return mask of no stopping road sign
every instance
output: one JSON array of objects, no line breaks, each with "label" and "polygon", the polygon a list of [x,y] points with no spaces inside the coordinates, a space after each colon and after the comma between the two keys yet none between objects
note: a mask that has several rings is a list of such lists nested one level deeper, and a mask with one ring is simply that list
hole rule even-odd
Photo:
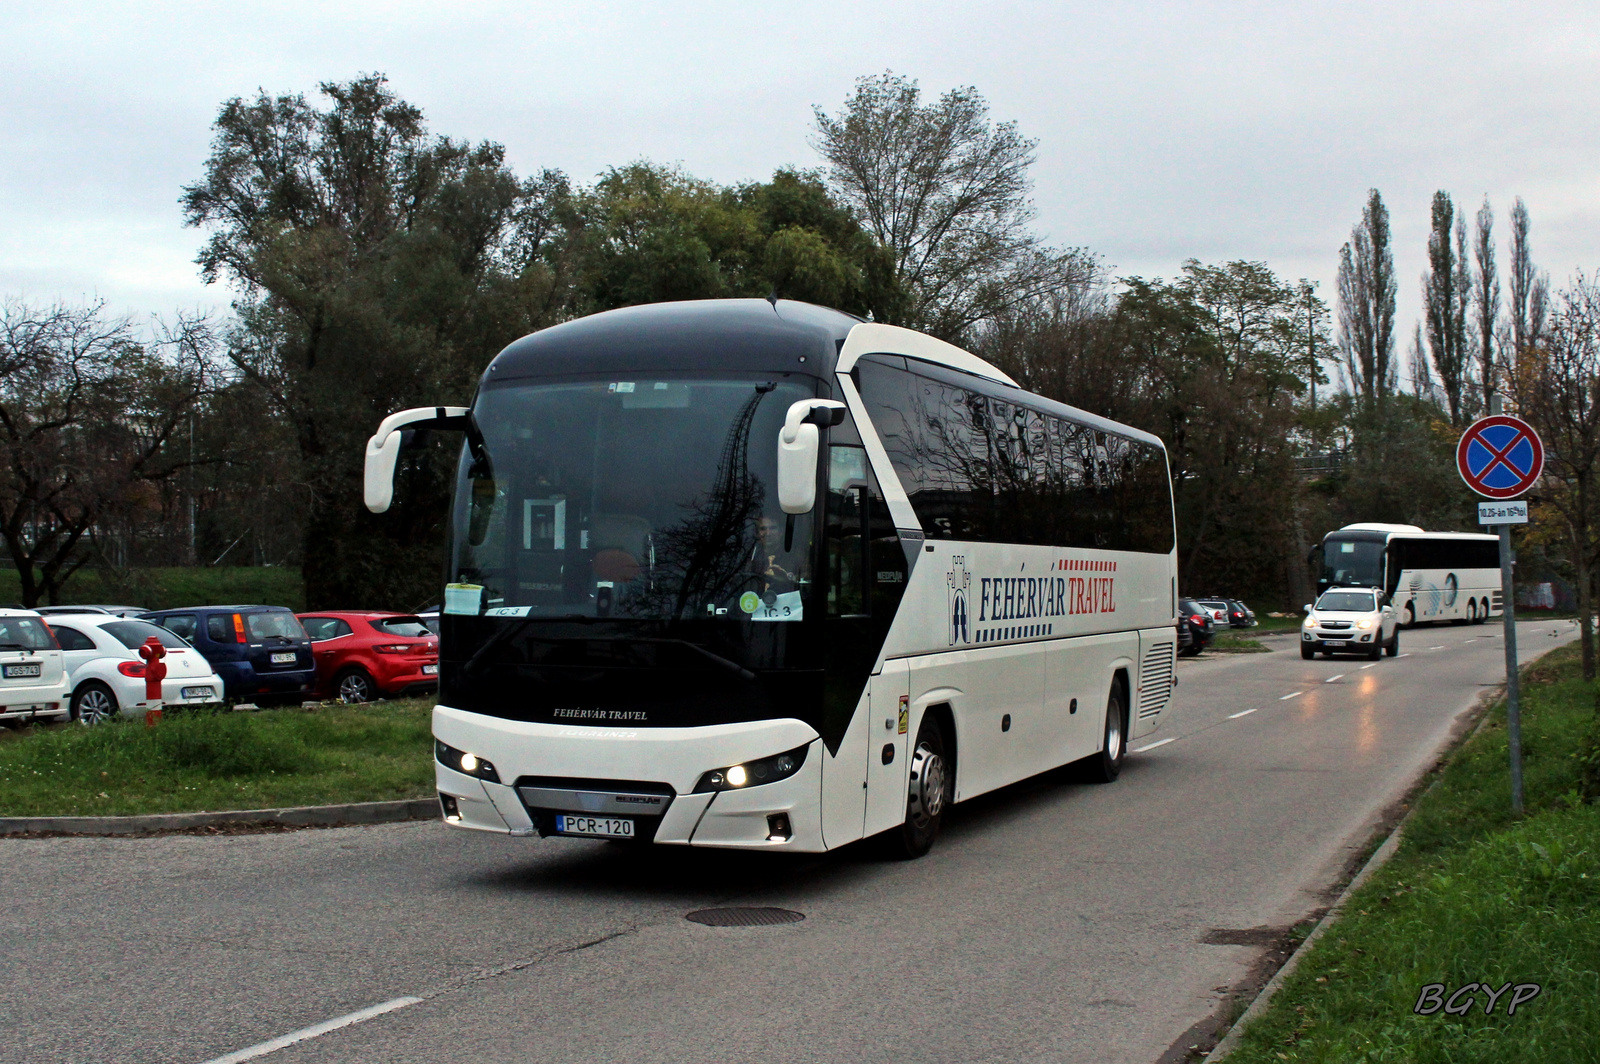
[{"label": "no stopping road sign", "polygon": [[1457,445],[1457,469],[1466,484],[1480,494],[1493,499],[1508,499],[1521,495],[1531,487],[1541,475],[1544,458],[1542,443],[1533,428],[1521,419],[1502,414],[1481,418],[1466,430]]}]

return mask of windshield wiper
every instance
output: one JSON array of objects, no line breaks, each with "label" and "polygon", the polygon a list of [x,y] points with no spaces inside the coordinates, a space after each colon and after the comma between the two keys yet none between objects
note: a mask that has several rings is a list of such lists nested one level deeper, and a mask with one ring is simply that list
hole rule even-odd
[{"label": "windshield wiper", "polygon": [[629,640],[611,640],[611,642],[629,642],[678,645],[688,648],[715,663],[724,670],[732,672],[751,682],[757,679],[756,674],[732,660],[716,654],[699,645],[686,640],[667,638],[640,638]]},{"label": "windshield wiper", "polygon": [[[735,674],[748,681],[756,681],[756,674],[738,663],[687,640],[670,638],[615,638],[599,639],[581,637],[576,641],[601,642],[612,644],[651,644],[674,645],[685,647],[705,658],[724,670]],[[477,671],[488,653],[523,631],[531,622],[559,620],[589,620],[581,614],[564,618],[540,617],[527,617],[519,619],[519,623],[504,628],[489,638],[463,665],[463,674],[470,676]],[[538,642],[553,643],[569,642],[569,640],[546,637],[536,637]]]}]

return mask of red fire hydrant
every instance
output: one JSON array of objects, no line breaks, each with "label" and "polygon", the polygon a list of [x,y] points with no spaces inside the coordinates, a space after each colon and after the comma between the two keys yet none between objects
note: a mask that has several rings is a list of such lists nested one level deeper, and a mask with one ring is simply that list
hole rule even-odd
[{"label": "red fire hydrant", "polygon": [[154,726],[161,716],[162,680],[167,676],[167,668],[162,660],[166,655],[166,651],[157,638],[153,636],[138,648],[138,653],[145,662],[146,701],[155,703],[153,708],[148,709],[145,716],[146,726]]}]

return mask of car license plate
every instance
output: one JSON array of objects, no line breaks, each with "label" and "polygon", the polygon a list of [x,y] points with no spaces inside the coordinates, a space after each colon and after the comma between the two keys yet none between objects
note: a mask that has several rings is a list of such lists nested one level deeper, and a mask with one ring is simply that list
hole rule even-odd
[{"label": "car license plate", "polygon": [[275,652],[271,654],[271,664],[291,664],[295,663],[297,656],[294,652]]},{"label": "car license plate", "polygon": [[25,664],[4,665],[3,670],[3,676],[8,679],[15,678],[36,678],[41,676],[41,663]]},{"label": "car license plate", "polygon": [[607,837],[631,838],[635,835],[634,820],[626,818],[601,818],[586,816],[556,815],[556,831],[566,834]]},{"label": "car license plate", "polygon": [[438,671],[438,664],[424,664],[421,670],[423,675],[436,675]]},{"label": "car license plate", "polygon": [[210,687],[185,687],[181,689],[181,694],[184,699],[209,699],[213,697],[213,689]]}]

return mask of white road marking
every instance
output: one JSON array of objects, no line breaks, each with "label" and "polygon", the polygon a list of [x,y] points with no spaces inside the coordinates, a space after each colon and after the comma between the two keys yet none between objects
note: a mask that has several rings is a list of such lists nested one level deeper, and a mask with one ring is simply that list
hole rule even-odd
[{"label": "white road marking", "polygon": [[1358,671],[1363,671],[1375,667],[1378,663],[1375,662],[1359,667]]},{"label": "white road marking", "polygon": [[1431,651],[1435,650],[1444,649],[1444,646],[1435,646],[1426,648]]},{"label": "white road marking", "polygon": [[1397,658],[1403,658],[1407,657],[1412,656],[1410,652],[1406,652],[1398,655],[1397,654]]},{"label": "white road marking", "polygon": [[1333,683],[1343,678],[1345,674],[1337,674],[1324,680],[1323,683]]},{"label": "white road marking", "polygon": [[236,1064],[263,1056],[287,1047],[422,1001],[419,997],[406,996],[393,999],[367,1008],[294,1031],[282,1036],[205,1062],[205,1064]]},{"label": "white road marking", "polygon": [[1301,691],[1297,691],[1281,697],[1280,696],[1280,701],[1292,699],[1299,696],[1305,692]]},{"label": "white road marking", "polygon": [[1142,753],[1170,743],[1176,741],[1176,737],[1169,737],[1150,744],[1137,748],[1132,749],[1130,753]]},{"label": "white road marking", "polygon": [[1251,708],[1234,714],[1228,715],[1227,719],[1235,719],[1257,712],[1259,707],[1255,708]]}]

